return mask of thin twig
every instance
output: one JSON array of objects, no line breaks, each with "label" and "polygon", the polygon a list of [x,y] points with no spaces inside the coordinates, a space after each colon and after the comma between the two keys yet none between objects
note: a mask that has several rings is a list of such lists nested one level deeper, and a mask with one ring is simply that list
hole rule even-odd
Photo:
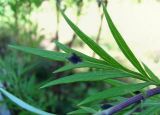
[{"label": "thin twig", "polygon": [[[102,25],[104,14],[102,12],[101,16],[101,20],[98,32],[96,39],[96,43],[98,44],[99,42],[102,29]],[[92,57],[95,57],[95,53],[94,51]]]},{"label": "thin twig", "polygon": [[[103,21],[104,13],[102,13],[101,16],[100,24],[98,32],[96,39],[96,43],[98,44],[100,39],[102,28]],[[101,4],[101,0],[97,0],[98,5],[99,9],[99,13],[100,12]],[[107,0],[104,1],[106,7],[107,4]],[[96,54],[94,51],[92,57],[95,57],[95,53]]]},{"label": "thin twig", "polygon": [[[78,24],[82,10],[83,5],[83,1],[79,1],[81,2],[77,4],[79,5],[76,6],[78,6],[77,15],[76,25],[78,25]],[[68,43],[66,44],[71,48],[76,38],[76,33],[74,33],[70,42]]]},{"label": "thin twig", "polygon": [[[59,30],[60,16],[60,10],[61,0],[56,0],[56,18],[57,16],[56,22],[57,24],[56,31],[55,35],[56,33],[55,38],[54,36],[52,40],[51,38],[51,42],[54,40],[59,40]],[[54,50],[59,51],[59,48],[57,47],[54,48],[56,49]]]},{"label": "thin twig", "polygon": [[60,3],[61,1],[60,0],[56,0],[56,11],[57,17],[56,15],[57,19],[56,21],[57,21],[56,34],[56,40],[60,39],[59,38],[59,28],[60,18],[59,20],[60,16],[59,18],[60,11],[59,7],[60,9]]},{"label": "thin twig", "polygon": [[141,101],[146,99],[147,98],[148,98],[157,94],[160,94],[160,87],[156,87],[158,88],[155,88],[148,90],[144,93],[141,93],[134,96],[121,103],[110,108],[101,112],[100,115],[113,115],[113,114],[118,112],[129,106],[133,104]]}]

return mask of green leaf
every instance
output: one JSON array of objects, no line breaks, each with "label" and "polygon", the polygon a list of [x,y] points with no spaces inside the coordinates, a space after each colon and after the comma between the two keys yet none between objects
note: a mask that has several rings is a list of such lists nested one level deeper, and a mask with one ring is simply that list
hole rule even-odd
[{"label": "green leaf", "polygon": [[93,114],[97,112],[96,110],[90,107],[79,107],[81,108],[88,113],[92,113]]},{"label": "green leaf", "polygon": [[0,88],[1,93],[3,94],[7,97],[13,102],[17,104],[19,106],[27,110],[36,114],[43,115],[54,115],[56,114],[49,113],[36,108],[24,102],[18,98],[8,92],[2,88]]},{"label": "green leaf", "polygon": [[10,48],[13,48],[24,52],[32,54],[46,58],[51,60],[60,61],[66,61],[69,55],[65,53],[63,53],[51,51],[44,50],[40,49],[27,47],[23,46],[19,46],[9,45]]},{"label": "green leaf", "polygon": [[100,64],[89,62],[80,62],[82,63],[74,64],[69,64],[62,67],[53,72],[54,73],[61,72],[73,69],[77,68],[81,68],[88,67],[89,69],[89,67],[93,68],[102,69],[109,70],[114,69],[112,67],[104,65],[105,64]]},{"label": "green leaf", "polygon": [[76,50],[74,50],[67,46],[63,44],[56,40],[54,42],[56,45],[58,47],[62,50],[67,53],[72,53]]},{"label": "green leaf", "polygon": [[126,84],[128,84],[119,80],[109,79],[105,80],[104,81],[113,86],[121,86]]},{"label": "green leaf", "polygon": [[159,105],[157,106],[150,106],[146,109],[136,115],[159,115],[160,109],[159,108],[160,106]]},{"label": "green leaf", "polygon": [[107,53],[97,44],[89,37],[78,28],[69,18],[65,15],[63,11],[61,12],[63,16],[66,21],[70,26],[72,29],[81,39],[82,40],[97,54],[109,64],[115,67],[119,68],[123,68],[121,64],[120,64],[113,58]]},{"label": "green leaf", "polygon": [[67,113],[69,115],[75,115],[73,114],[78,115],[88,115],[88,111],[87,113],[84,109],[80,109]]},{"label": "green leaf", "polygon": [[94,114],[98,111],[90,107],[80,107],[80,109],[73,111],[68,113],[68,115],[73,115],[74,114],[79,115],[83,115]]},{"label": "green leaf", "polygon": [[[134,104],[133,106],[130,106],[123,111],[118,112],[119,114],[128,115],[133,115],[133,112],[134,114],[136,110],[137,112],[137,109],[141,108],[140,103],[139,105],[137,104],[134,108]],[[135,115],[136,115],[136,114],[135,113]]]},{"label": "green leaf", "polygon": [[137,59],[126,43],[121,35],[116,28],[111,19],[103,3],[103,10],[107,21],[112,34],[116,42],[123,53],[126,57],[132,64],[133,66],[137,68],[137,70],[141,73],[146,77],[148,77],[148,76]]},{"label": "green leaf", "polygon": [[124,85],[116,87],[110,88],[106,90],[95,94],[90,96],[91,97],[86,98],[85,100],[78,104],[79,105],[83,105],[91,102],[105,99],[112,98],[118,96],[124,95],[130,93],[141,89],[151,84],[147,82],[146,83],[132,84]]},{"label": "green leaf", "polygon": [[71,54],[71,53],[75,53],[77,55],[82,58],[82,60],[88,61],[101,64],[106,64],[107,65],[109,64],[105,61],[94,58],[93,58],[82,53],[73,49],[72,49],[65,45],[60,43],[61,42],[55,41],[56,46],[57,46],[65,52]]},{"label": "green leaf", "polygon": [[[101,60],[94,58],[93,58],[82,53],[77,51],[70,48],[65,45],[64,45],[57,41],[55,41],[55,44],[61,49],[67,53],[74,53],[80,57],[83,59],[81,60],[83,60],[95,63],[100,64],[105,64],[106,66],[110,66],[106,61]],[[124,68],[122,68],[119,70],[123,70],[127,72],[135,75],[138,76],[139,79],[144,80],[144,78],[140,76],[142,75],[138,73],[130,70],[126,68],[122,67]],[[117,69],[118,69],[120,68],[114,67],[112,65],[112,68]]]},{"label": "green leaf", "polygon": [[159,82],[160,81],[158,77],[154,74],[146,64],[142,63],[146,71],[151,78],[152,79],[156,82]]},{"label": "green leaf", "polygon": [[117,71],[113,70],[108,71],[110,70],[107,71],[100,71],[88,72],[75,74],[61,78],[57,79],[53,81],[51,81],[41,87],[42,88],[51,86],[61,84],[65,84],[77,82],[98,81],[106,79],[114,78],[129,77],[133,75],[122,71],[115,70]]}]

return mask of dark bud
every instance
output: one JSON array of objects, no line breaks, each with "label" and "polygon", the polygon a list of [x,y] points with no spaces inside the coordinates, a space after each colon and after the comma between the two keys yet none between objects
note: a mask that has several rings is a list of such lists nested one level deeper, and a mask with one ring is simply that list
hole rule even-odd
[{"label": "dark bud", "polygon": [[101,5],[101,0],[97,0],[98,7],[102,6]]},{"label": "dark bud", "polygon": [[76,64],[80,62],[82,62],[81,58],[74,53],[67,59],[71,62],[71,63]]},{"label": "dark bud", "polygon": [[101,105],[101,109],[103,109],[104,110],[109,108],[113,106],[110,104],[106,104],[108,103]]},{"label": "dark bud", "polygon": [[142,92],[138,91],[135,91],[134,94],[140,94]]}]

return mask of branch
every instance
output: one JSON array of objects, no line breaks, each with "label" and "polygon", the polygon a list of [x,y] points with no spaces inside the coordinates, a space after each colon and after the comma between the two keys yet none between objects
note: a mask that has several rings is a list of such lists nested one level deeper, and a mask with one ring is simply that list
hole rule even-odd
[{"label": "branch", "polygon": [[[96,39],[96,43],[99,44],[100,37],[102,29],[102,26],[104,14],[101,14],[101,19],[99,28],[98,33]],[[95,57],[95,53],[94,51],[92,57]]]},{"label": "branch", "polygon": [[[76,24],[77,26],[80,18],[81,12],[82,14],[83,1],[79,1],[77,4],[78,9],[77,10],[77,17]],[[70,47],[71,48],[76,38],[76,33],[74,33],[70,42],[66,44]]]},{"label": "branch", "polygon": [[158,88],[155,88],[148,90],[144,93],[141,93],[134,96],[121,103],[110,108],[106,110],[104,110],[99,114],[102,115],[113,115],[113,114],[118,112],[129,106],[133,104],[141,101],[146,99],[147,98],[148,98],[157,94],[160,94],[160,87],[156,87]]}]

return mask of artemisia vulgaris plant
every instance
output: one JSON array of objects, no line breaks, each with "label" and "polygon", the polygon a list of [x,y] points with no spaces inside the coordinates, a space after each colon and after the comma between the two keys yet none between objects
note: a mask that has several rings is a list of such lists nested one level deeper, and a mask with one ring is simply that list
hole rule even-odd
[{"label": "artemisia vulgaris plant", "polygon": [[[97,59],[89,56],[83,53],[70,48],[62,44],[57,41],[54,42],[59,48],[66,53],[45,50],[27,47],[11,45],[8,47],[32,54],[46,58],[50,60],[65,62],[67,64],[53,72],[56,73],[61,72],[77,68],[94,68],[93,71],[83,72],[77,73],[59,78],[48,82],[39,88],[44,88],[57,85],[69,84],[77,82],[104,82],[113,86],[109,88],[87,97],[77,104],[78,109],[67,114],[73,114],[77,115],[79,114],[86,115],[84,114],[107,115],[111,115],[115,114],[122,115],[138,114],[143,115],[156,115],[160,114],[160,101],[159,103],[160,98],[159,96],[160,90],[159,86],[160,82],[159,78],[142,62],[138,60],[134,54],[128,46],[112,21],[106,8],[102,3],[104,14],[111,32],[117,44],[124,55],[133,66],[134,66],[137,71],[134,71],[128,68],[121,64],[93,40],[78,28],[66,15],[62,10],[61,13],[68,24],[84,43],[88,45],[101,59]],[[21,107],[29,111],[37,114],[46,115],[50,115],[53,113],[49,113],[36,108],[24,102],[10,93],[5,90],[6,89],[1,88],[0,91],[12,101]],[[127,83],[117,80],[117,78],[128,78],[137,79],[141,82],[135,83]],[[104,101],[108,102],[100,107],[100,101]],[[154,84],[155,88],[151,89],[150,90],[149,86]]]}]

